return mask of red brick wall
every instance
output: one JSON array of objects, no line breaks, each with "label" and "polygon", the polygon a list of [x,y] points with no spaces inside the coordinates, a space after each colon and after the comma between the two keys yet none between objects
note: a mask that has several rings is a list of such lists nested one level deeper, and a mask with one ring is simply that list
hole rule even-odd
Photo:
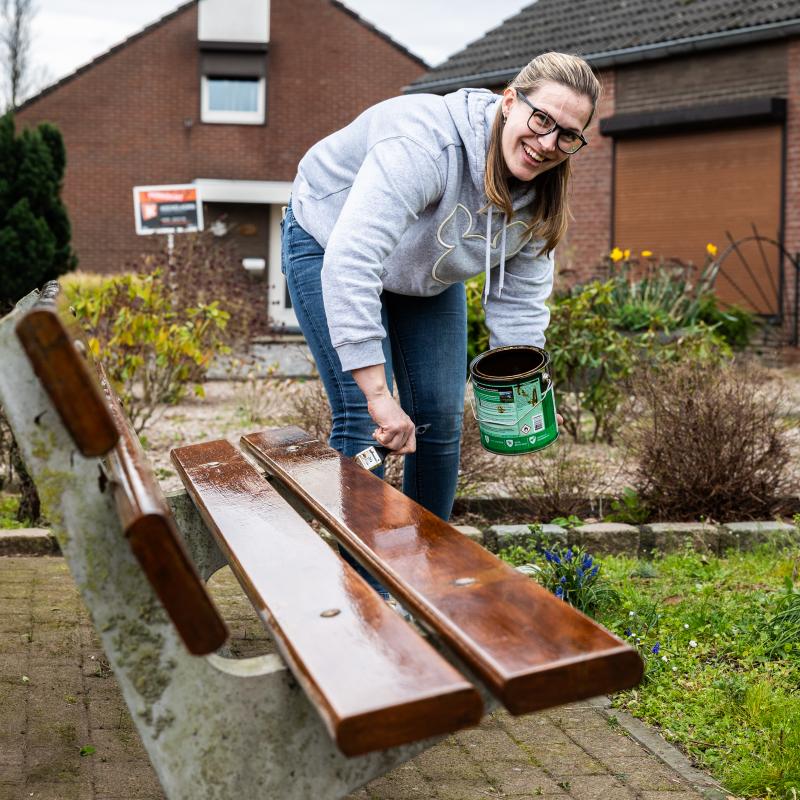
[{"label": "red brick wall", "polygon": [[566,239],[556,251],[556,265],[560,281],[571,283],[585,280],[591,276],[602,258],[611,248],[610,236],[612,207],[612,185],[613,141],[599,133],[598,120],[615,114],[615,88],[614,71],[608,70],[598,74],[604,89],[598,110],[586,134],[589,144],[572,158],[573,177],[570,195],[570,207],[573,216]]},{"label": "red brick wall", "polygon": [[21,127],[47,120],[58,124],[65,138],[68,162],[64,195],[73,226],[73,242],[83,270],[103,272],[121,271],[142,252],[158,244],[134,233],[132,190],[133,185],[189,182],[197,177],[233,179],[291,181],[300,156],[316,141],[349,121],[374,102],[400,93],[401,88],[424,71],[418,62],[328,0],[272,0],[267,86],[267,124],[262,126],[213,125],[200,123],[199,70],[196,5],[189,7],[22,108],[17,117]]}]

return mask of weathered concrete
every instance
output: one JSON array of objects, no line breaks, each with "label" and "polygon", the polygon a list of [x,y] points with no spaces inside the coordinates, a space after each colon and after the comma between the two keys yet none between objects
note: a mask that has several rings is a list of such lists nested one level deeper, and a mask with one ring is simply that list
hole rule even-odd
[{"label": "weathered concrete", "polygon": [[760,544],[769,542],[786,545],[800,541],[800,534],[794,525],[787,523],[775,521],[730,522],[721,526],[719,547],[721,553],[728,549],[749,550]]},{"label": "weathered concrete", "polygon": [[[118,676],[108,661],[63,558],[0,558],[0,624],[4,633],[0,661],[0,800],[17,800],[30,797],[72,800],[163,800],[164,795],[119,688]],[[566,800],[582,800],[587,797],[697,800],[714,784],[709,777],[692,769],[676,750],[639,722],[631,738],[626,733],[627,715],[607,708],[608,700],[600,699],[519,718],[498,712],[486,718],[479,728],[460,732],[350,795],[350,800],[485,800],[489,798],[556,797]],[[230,651],[235,658],[268,657],[275,647],[228,568],[211,578],[210,590],[232,632]],[[289,797],[288,786],[247,796],[253,800]],[[619,724],[609,724],[605,715],[617,715]]]},{"label": "weathered concrete", "polygon": [[496,552],[504,548],[515,546],[547,545],[558,544],[567,545],[567,531],[559,525],[543,524],[540,532],[532,531],[529,525],[496,525],[489,527],[485,533],[485,544],[491,551]]},{"label": "weathered concrete", "polygon": [[621,523],[590,523],[570,529],[569,534],[569,544],[578,545],[593,554],[601,555],[634,554],[638,553],[640,542],[640,531],[636,526]]},{"label": "weathered concrete", "polygon": [[700,522],[667,522],[647,524],[640,526],[640,547],[642,554],[647,555],[655,552],[668,553],[689,549],[705,553],[719,553],[719,526]]}]

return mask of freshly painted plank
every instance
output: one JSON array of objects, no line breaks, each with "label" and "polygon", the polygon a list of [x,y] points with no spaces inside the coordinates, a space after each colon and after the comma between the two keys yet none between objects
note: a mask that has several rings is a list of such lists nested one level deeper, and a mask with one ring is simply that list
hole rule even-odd
[{"label": "freshly painted plank", "polygon": [[430,737],[478,723],[483,707],[476,689],[467,681],[381,599],[379,595],[317,535],[239,451],[224,439],[175,449],[171,455],[182,480],[256,610],[273,633],[284,658],[318,710],[343,754],[356,755]]},{"label": "freshly painted plank", "polygon": [[263,466],[292,492],[299,496],[323,523],[380,580],[398,600],[441,637],[472,668],[512,713],[524,713],[630,687],[641,679],[643,664],[637,652],[593,621],[553,595],[366,470],[295,427],[253,433],[242,438],[243,444]]}]

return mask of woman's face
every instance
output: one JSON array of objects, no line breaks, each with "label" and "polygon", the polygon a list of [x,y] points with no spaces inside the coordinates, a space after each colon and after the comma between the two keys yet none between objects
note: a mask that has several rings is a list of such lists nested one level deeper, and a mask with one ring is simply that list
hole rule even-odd
[{"label": "woman's face", "polygon": [[571,157],[558,148],[557,141],[561,129],[580,133],[587,125],[592,112],[592,104],[590,99],[559,83],[546,81],[526,96],[533,106],[549,115],[560,126],[547,135],[537,135],[530,130],[527,123],[531,115],[531,108],[518,97],[514,89],[508,88],[504,91],[501,110],[506,119],[502,132],[502,151],[508,172],[521,181],[528,182]]}]

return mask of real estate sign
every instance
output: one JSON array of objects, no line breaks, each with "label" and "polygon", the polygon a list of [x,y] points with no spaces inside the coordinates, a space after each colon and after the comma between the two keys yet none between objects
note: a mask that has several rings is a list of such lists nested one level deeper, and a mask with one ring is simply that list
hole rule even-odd
[{"label": "real estate sign", "polygon": [[197,186],[192,184],[182,185],[139,186],[133,188],[136,230],[138,235],[161,234],[168,234],[199,231],[203,229],[202,205]]}]

